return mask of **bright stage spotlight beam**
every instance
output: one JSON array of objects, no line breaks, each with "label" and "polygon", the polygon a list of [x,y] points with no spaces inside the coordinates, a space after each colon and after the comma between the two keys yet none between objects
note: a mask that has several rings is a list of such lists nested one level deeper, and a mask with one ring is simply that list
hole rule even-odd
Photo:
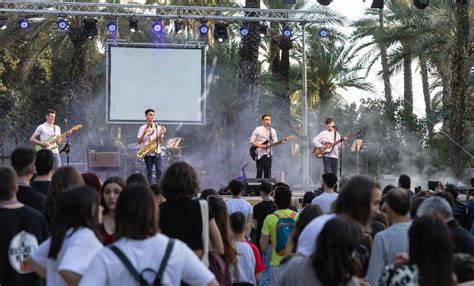
[{"label": "bright stage spotlight beam", "polygon": [[281,33],[284,37],[288,38],[292,38],[291,37],[293,33],[293,30],[291,28],[287,26],[288,27],[284,27],[281,31]]},{"label": "bright stage spotlight beam", "polygon": [[117,32],[117,23],[114,21],[112,21],[106,24],[107,30],[110,34],[111,32],[112,34]]},{"label": "bright stage spotlight beam", "polygon": [[27,29],[29,26],[30,25],[28,20],[27,18],[23,18],[23,17],[19,19],[18,22],[20,28],[23,29]]},{"label": "bright stage spotlight beam", "polygon": [[161,33],[163,30],[162,22],[161,21],[158,21],[154,22],[151,26],[151,28],[154,33]]},{"label": "bright stage spotlight beam", "polygon": [[59,19],[57,22],[57,26],[59,30],[64,31],[68,28],[69,25],[66,19]]}]

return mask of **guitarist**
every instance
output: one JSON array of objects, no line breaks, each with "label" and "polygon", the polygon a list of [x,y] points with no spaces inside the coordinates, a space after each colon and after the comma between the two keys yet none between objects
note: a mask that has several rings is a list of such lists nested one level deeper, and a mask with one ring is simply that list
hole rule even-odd
[{"label": "guitarist", "polygon": [[262,178],[262,174],[264,178],[271,178],[272,155],[272,148],[267,149],[264,143],[266,141],[269,143],[273,143],[278,141],[277,136],[275,129],[270,127],[271,123],[271,117],[268,113],[264,113],[261,118],[262,122],[262,126],[257,127],[252,133],[250,140],[251,145],[257,148],[257,158],[256,162],[257,170],[256,178]]},{"label": "guitarist", "polygon": [[[38,126],[35,131],[30,138],[30,141],[35,144],[40,145],[44,147],[48,147],[48,143],[44,141],[46,141],[53,136],[61,136],[61,131],[59,126],[54,124],[56,116],[56,111],[49,108],[46,112],[46,122]],[[58,139],[57,146],[51,149],[53,154],[54,162],[54,168],[57,169],[61,166],[61,160],[59,152],[59,145],[63,143],[65,137]],[[39,135],[39,141],[37,138]]]},{"label": "guitarist", "polygon": [[[320,148],[318,147],[323,147],[324,143],[333,143],[342,139],[339,134],[335,129],[334,124],[334,118],[327,118],[325,121],[326,126],[326,130],[323,131],[316,136],[312,141],[315,147]],[[339,154],[340,144],[335,145],[329,153],[325,153],[322,159],[324,168],[324,173],[332,173],[337,175],[337,170],[338,160]],[[345,136],[343,140],[348,140]]]}]

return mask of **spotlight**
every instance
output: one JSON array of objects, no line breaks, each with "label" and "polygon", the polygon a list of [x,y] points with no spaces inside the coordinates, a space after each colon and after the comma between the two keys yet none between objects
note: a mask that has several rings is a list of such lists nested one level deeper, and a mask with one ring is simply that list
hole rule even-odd
[{"label": "spotlight", "polygon": [[29,23],[28,19],[24,18],[20,18],[18,21],[18,23],[21,29],[27,29],[29,27]]},{"label": "spotlight", "polygon": [[374,8],[383,9],[384,5],[384,0],[373,0],[371,7],[372,8]]},{"label": "spotlight", "polygon": [[163,28],[161,21],[158,21],[154,22],[151,26],[153,32],[158,33],[162,32]]},{"label": "spotlight", "polygon": [[281,31],[281,33],[284,37],[289,38],[292,36],[293,30],[289,27],[288,26],[284,27]]},{"label": "spotlight", "polygon": [[226,39],[228,39],[227,25],[223,23],[216,23],[214,26],[214,37],[219,43],[223,43]]},{"label": "spotlight", "polygon": [[202,23],[199,27],[199,31],[201,35],[201,36],[205,36],[208,33],[209,29],[208,25],[204,23]]},{"label": "spotlight", "polygon": [[181,20],[177,20],[174,22],[175,32],[176,33],[177,33],[181,30],[183,29],[183,22]]},{"label": "spotlight", "polygon": [[319,31],[319,36],[322,38],[327,38],[329,35],[329,30],[326,28],[321,28]]},{"label": "spotlight", "polygon": [[83,32],[85,36],[89,39],[95,38],[93,37],[97,35],[97,33],[98,33],[96,24],[98,20],[94,19],[88,18],[83,20]]},{"label": "spotlight", "polygon": [[331,5],[329,4],[333,1],[331,0],[317,0],[318,3],[324,6],[326,6]]},{"label": "spotlight", "polygon": [[58,29],[62,31],[66,30],[68,27],[68,23],[66,19],[59,19],[57,22]]},{"label": "spotlight", "polygon": [[131,18],[129,21],[129,28],[132,33],[136,33],[134,32],[138,31],[138,20],[135,18]]},{"label": "spotlight", "polygon": [[414,2],[413,2],[416,8],[417,7],[419,9],[425,9],[429,4],[429,0],[414,0]]},{"label": "spotlight", "polygon": [[110,33],[115,33],[117,30],[117,23],[114,21],[112,21],[106,24],[107,30]]},{"label": "spotlight", "polygon": [[263,22],[260,26],[259,32],[260,30],[260,35],[261,37],[265,37],[267,32],[267,28],[268,28],[266,24],[264,23]]},{"label": "spotlight", "polygon": [[7,28],[7,18],[3,16],[0,16],[0,30],[3,30]]},{"label": "spotlight", "polygon": [[249,26],[245,23],[244,22],[243,26],[241,26],[239,30],[242,37],[247,37],[249,34]]}]

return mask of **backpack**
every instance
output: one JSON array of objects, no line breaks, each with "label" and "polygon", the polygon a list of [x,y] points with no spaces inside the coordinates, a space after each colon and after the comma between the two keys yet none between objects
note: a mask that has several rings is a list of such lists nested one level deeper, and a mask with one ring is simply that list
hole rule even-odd
[{"label": "backpack", "polygon": [[157,286],[161,285],[161,280],[171,253],[175,240],[173,239],[169,239],[163,259],[159,268],[158,272],[150,268],[146,268],[139,273],[133,266],[126,256],[120,249],[115,246],[110,246],[110,249],[114,252],[124,265],[132,276],[139,284],[141,286]]},{"label": "backpack", "polygon": [[293,212],[287,217],[283,217],[274,211],[273,215],[275,215],[278,219],[276,226],[276,235],[275,250],[279,256],[284,256],[284,251],[286,247],[290,234],[292,234],[294,230],[296,222],[294,218],[297,213]]}]

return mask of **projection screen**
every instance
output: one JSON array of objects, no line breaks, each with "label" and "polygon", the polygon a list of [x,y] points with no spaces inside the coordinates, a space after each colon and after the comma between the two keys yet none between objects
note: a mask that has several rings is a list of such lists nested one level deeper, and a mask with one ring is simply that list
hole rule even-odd
[{"label": "projection screen", "polygon": [[148,45],[109,45],[107,53],[107,123],[128,123],[135,124],[144,122],[144,111],[149,108],[156,110],[156,120],[168,124],[205,124],[205,99],[204,95],[205,85],[205,57],[204,48],[191,48],[180,46],[168,46],[152,47]]}]

